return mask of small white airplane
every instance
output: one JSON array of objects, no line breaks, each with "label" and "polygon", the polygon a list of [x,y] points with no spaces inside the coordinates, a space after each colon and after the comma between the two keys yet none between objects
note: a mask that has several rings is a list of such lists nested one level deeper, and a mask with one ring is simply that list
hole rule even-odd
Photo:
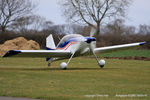
[{"label": "small white airplane", "polygon": [[100,68],[103,68],[105,64],[105,60],[100,60],[99,62],[97,55],[96,57],[96,52],[100,52],[113,50],[116,49],[127,48],[139,46],[143,45],[147,42],[143,42],[127,44],[112,46],[96,48],[96,39],[97,38],[93,37],[95,33],[95,29],[91,29],[91,32],[89,37],[85,37],[81,35],[77,34],[70,34],[63,37],[60,41],[56,47],[52,36],[53,35],[49,35],[46,40],[46,44],[47,50],[11,50],[6,53],[3,57],[45,57],[49,67],[53,61],[64,59],[68,59],[69,58],[68,62],[63,62],[60,64],[60,68],[63,69],[67,69],[67,67],[73,57],[83,56],[86,55],[93,54],[95,57]]}]

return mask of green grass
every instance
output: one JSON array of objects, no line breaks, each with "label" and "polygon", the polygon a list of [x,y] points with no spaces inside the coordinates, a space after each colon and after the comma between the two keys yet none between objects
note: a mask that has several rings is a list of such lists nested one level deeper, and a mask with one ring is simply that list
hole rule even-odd
[{"label": "green grass", "polygon": [[[104,69],[100,69],[97,65],[95,59],[89,58],[76,58],[72,60],[69,66],[68,70],[63,70],[59,69],[59,64],[62,62],[57,62],[53,63],[51,68],[46,68],[47,64],[44,59],[30,58],[22,58],[24,59],[16,58],[6,58],[4,59],[0,58],[0,96],[20,97],[35,98],[45,99],[52,100],[97,100],[101,99],[106,100],[148,100],[150,99],[150,62],[148,61],[123,60],[107,60],[106,59],[107,63]],[[125,97],[123,98],[115,97],[116,94],[146,94],[148,97]],[[106,94],[110,97],[85,97],[85,95],[97,95],[97,94],[101,95]]]},{"label": "green grass", "polygon": [[129,56],[134,57],[138,56],[136,57],[146,57],[150,58],[150,50],[127,50],[123,51],[117,51],[113,52],[113,51],[109,53],[100,54],[99,56],[104,57],[128,57]]}]

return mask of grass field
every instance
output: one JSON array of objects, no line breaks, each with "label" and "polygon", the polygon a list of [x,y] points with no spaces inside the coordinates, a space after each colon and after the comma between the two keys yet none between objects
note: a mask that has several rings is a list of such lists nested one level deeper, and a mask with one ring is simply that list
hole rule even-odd
[{"label": "grass field", "polygon": [[[47,64],[44,59],[30,58],[22,58],[24,59],[16,58],[6,58],[4,59],[0,58],[0,96],[20,97],[35,98],[53,100],[101,100],[99,99],[106,100],[150,100],[150,61],[121,60],[107,60],[106,59],[107,63],[104,69],[100,69],[97,65],[95,59],[91,58],[74,58],[69,65],[68,70],[63,70],[59,69],[59,64],[62,62],[57,62],[53,63],[51,68],[46,68]],[[125,97],[119,97],[115,95],[129,95]],[[139,94],[144,96],[139,97]],[[133,97],[129,96],[133,94]]]},{"label": "grass field", "polygon": [[146,57],[150,58],[150,50],[135,50],[133,49],[131,50],[119,51],[107,53],[101,54],[98,56],[103,57],[128,57],[129,56],[134,57],[138,56],[136,57]]}]

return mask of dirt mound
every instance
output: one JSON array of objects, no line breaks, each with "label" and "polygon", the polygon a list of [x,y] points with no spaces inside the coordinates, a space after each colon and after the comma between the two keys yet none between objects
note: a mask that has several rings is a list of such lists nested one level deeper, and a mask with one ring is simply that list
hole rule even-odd
[{"label": "dirt mound", "polygon": [[40,48],[39,44],[36,42],[32,40],[28,41],[24,44],[25,45],[20,48],[22,50],[39,50]]},{"label": "dirt mound", "polygon": [[27,41],[29,40],[27,40],[23,37],[17,37],[19,38],[14,38],[16,39],[6,41],[4,44],[0,45],[0,56],[2,56],[7,52],[10,50],[39,50],[40,48],[39,44],[36,42],[32,40]]}]

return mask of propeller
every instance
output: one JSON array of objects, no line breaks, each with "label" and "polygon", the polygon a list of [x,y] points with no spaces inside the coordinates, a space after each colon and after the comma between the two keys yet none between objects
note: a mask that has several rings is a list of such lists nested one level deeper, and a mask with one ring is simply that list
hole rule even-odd
[{"label": "propeller", "polygon": [[[96,27],[91,27],[90,37],[93,37],[96,33],[97,29],[96,31]],[[93,50],[95,47],[93,43],[91,41],[90,45],[90,49],[92,50],[93,53]]]},{"label": "propeller", "polygon": [[94,27],[91,28],[90,37],[93,37],[94,36],[96,32],[96,28]]}]

